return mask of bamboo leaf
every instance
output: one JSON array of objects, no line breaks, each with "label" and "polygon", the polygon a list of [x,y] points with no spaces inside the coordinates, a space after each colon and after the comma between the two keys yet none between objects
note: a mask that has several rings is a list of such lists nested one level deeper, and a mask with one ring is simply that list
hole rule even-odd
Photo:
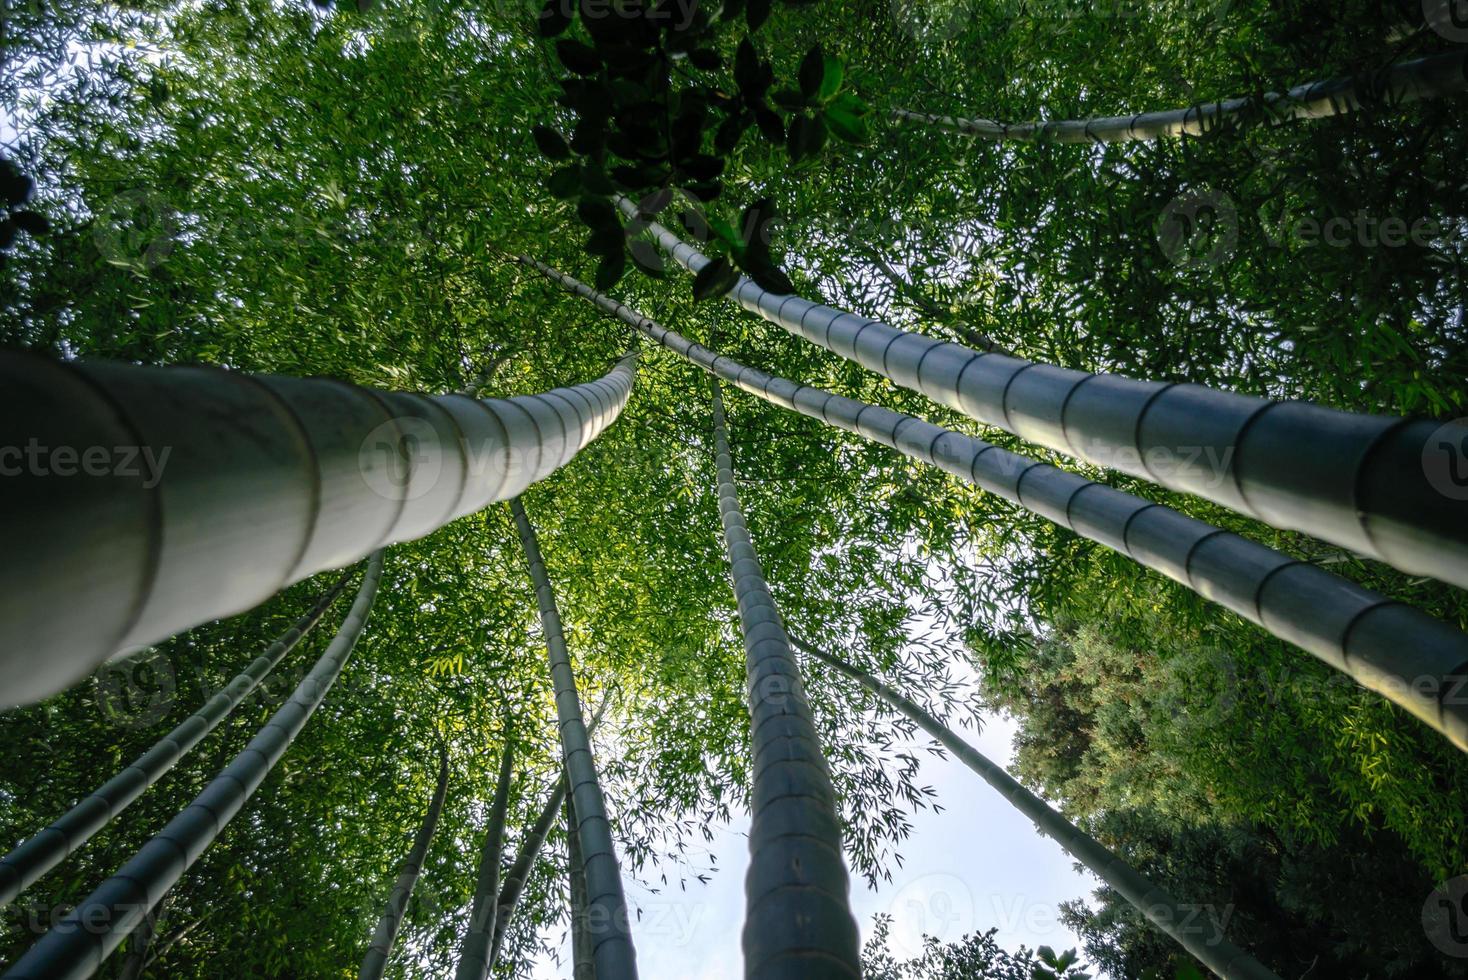
[{"label": "bamboo leaf", "polygon": [[552,128],[542,125],[537,125],[532,128],[532,136],[540,152],[549,159],[554,161],[565,160],[571,156],[571,151],[563,136]]},{"label": "bamboo leaf", "polygon": [[721,257],[711,261],[701,269],[694,279],[693,286],[693,294],[695,301],[703,301],[724,294],[738,282],[738,272],[727,257]]}]

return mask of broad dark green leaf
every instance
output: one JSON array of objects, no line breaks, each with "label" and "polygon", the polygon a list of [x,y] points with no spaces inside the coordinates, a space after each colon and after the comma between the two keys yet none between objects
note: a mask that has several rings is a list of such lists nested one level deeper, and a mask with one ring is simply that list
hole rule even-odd
[{"label": "broad dark green leaf", "polygon": [[578,75],[587,76],[597,74],[602,68],[602,60],[600,54],[593,48],[582,42],[572,39],[563,39],[555,43],[558,58],[567,69]]},{"label": "broad dark green leaf", "polygon": [[724,294],[737,283],[739,274],[727,257],[721,257],[712,260],[700,270],[694,279],[692,289],[695,301],[703,301]]},{"label": "broad dark green leaf", "polygon": [[549,127],[541,125],[537,125],[532,128],[532,135],[537,146],[543,155],[554,161],[564,160],[570,157],[571,151],[564,138],[560,133]]}]

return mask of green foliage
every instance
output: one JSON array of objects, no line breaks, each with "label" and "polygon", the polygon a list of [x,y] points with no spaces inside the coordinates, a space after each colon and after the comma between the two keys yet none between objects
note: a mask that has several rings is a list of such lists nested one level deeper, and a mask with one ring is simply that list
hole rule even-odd
[{"label": "green foliage", "polygon": [[[1015,119],[1138,111],[1278,88],[1433,50],[1435,34],[1402,27],[1391,5],[1286,3],[1055,5],[729,2],[701,8],[682,31],[638,17],[588,20],[581,6],[381,2],[359,10],[269,3],[59,3],[9,6],[0,99],[20,131],[4,153],[35,185],[17,235],[0,274],[0,345],[47,354],[313,375],[424,393],[455,390],[504,357],[486,396],[537,391],[593,378],[633,343],[628,331],[503,257],[524,252],[564,269],[754,366],[961,428],[967,421],[715,300],[737,274],[978,347],[990,340],[1040,360],[1380,412],[1462,414],[1468,401],[1463,260],[1465,102],[1447,100],[1289,126],[1224,127],[1199,140],[1143,145],[1000,145],[886,119],[888,108]],[[968,638],[993,700],[1022,718],[1021,775],[1184,900],[1237,905],[1233,921],[1289,974],[1307,970],[1291,950],[1322,956],[1315,975],[1453,975],[1423,952],[1416,916],[1429,885],[1465,867],[1463,764],[1415,721],[1214,606],[1015,507],[819,423],[731,395],[731,435],[750,530],[791,630],[869,666],[943,715],[963,713],[947,652]],[[509,826],[523,829],[543,803],[557,764],[552,704],[528,580],[503,508],[470,517],[392,554],[379,607],[346,676],[244,813],[174,891],[160,922],[156,972],[172,977],[337,975],[355,963],[431,790],[438,737],[451,746],[448,808],[402,934],[405,975],[448,976],[465,919],[505,704],[523,721]],[[685,364],[649,353],[625,416],[531,497],[587,704],[614,698],[599,748],[620,853],[634,875],[668,854],[683,883],[706,870],[676,856],[749,803],[743,663],[718,531],[704,379]],[[321,583],[307,583],[237,620],[203,626],[160,647],[177,685],[163,715],[121,725],[95,682],[0,719],[0,835],[12,844],[63,811],[197,706],[303,609]],[[839,686],[817,683],[809,691],[833,768],[852,868],[872,882],[886,876],[926,792],[904,726],[877,722]],[[22,911],[74,901],[110,872],[241,747],[325,641],[324,625],[253,702],[3,919],[6,961],[33,938]],[[1465,624],[1463,595],[1126,480],[1115,481]],[[1074,917],[1097,969],[1173,971],[1176,953],[1107,894]],[[1232,208],[1238,235],[1215,265],[1174,261],[1157,235],[1170,201],[1208,187]],[[538,861],[508,945],[511,976],[565,924],[560,831]],[[717,268],[686,284],[611,201],[621,191],[698,242]],[[928,958],[1027,979],[1040,960],[1003,955],[980,938]],[[1434,220],[1443,232],[1389,248],[1356,235],[1355,216]],[[1291,230],[1305,218],[1353,228],[1342,247]],[[1176,255],[1209,256],[1214,238]]]},{"label": "green foliage", "polygon": [[1090,980],[1091,974],[1083,969],[1074,949],[1058,954],[1046,945],[1033,952],[1023,947],[1011,954],[998,946],[994,938],[996,930],[968,935],[956,942],[945,944],[925,935],[923,955],[904,960],[896,959],[888,948],[891,916],[879,915],[874,918],[872,934],[863,949],[863,973],[867,980]]}]

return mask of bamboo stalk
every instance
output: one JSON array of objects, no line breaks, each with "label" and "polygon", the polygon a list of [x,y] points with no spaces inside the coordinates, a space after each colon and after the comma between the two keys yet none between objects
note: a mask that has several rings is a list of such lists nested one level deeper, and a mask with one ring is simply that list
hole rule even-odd
[{"label": "bamboo stalk", "polygon": [[440,762],[435,791],[409,851],[400,866],[398,875],[369,943],[359,971],[359,980],[382,980],[405,912],[420,875],[440,818],[445,800],[449,774],[447,746],[440,742]]},{"label": "bamboo stalk", "polygon": [[1458,50],[1390,65],[1377,71],[1297,85],[1284,93],[1270,92],[1259,98],[1234,98],[1183,108],[1119,116],[1009,124],[986,119],[957,117],[894,109],[890,113],[894,120],[929,124],[992,140],[1075,143],[1137,141],[1180,136],[1201,136],[1257,107],[1268,118],[1279,122],[1337,116],[1376,106],[1389,107],[1463,92],[1468,86],[1468,53]]},{"label": "bamboo stalk", "polygon": [[383,552],[372,555],[352,607],[326,651],[291,696],[233,761],[185,808],[113,875],[98,887],[3,974],[3,980],[83,980],[91,976],[206,849],[255,792],[318,707],[344,667],[364,627],[382,575]]},{"label": "bamboo stalk", "polygon": [[[293,583],[324,570],[343,567],[388,544],[419,538],[450,521],[512,496],[561,467],[617,417],[632,391],[636,358],[630,354],[598,381],[534,395],[478,401],[456,395],[428,396],[368,389],[330,381],[261,376],[202,368],[157,368],[101,363],[60,362],[0,352],[0,447],[36,447],[35,459],[5,480],[8,505],[0,514],[7,561],[0,563],[0,707],[37,700],[65,688],[121,649],[151,644],[190,627],[253,607]],[[79,455],[96,465],[85,473],[73,465]]]},{"label": "bamboo stalk", "polygon": [[834,788],[796,663],[776,605],[768,589],[740,507],[718,378],[710,379],[720,513],[745,652],[753,757],[749,868],[745,877],[746,913],[742,936],[746,980],[771,977],[861,977],[858,931],[849,907],[849,886]]},{"label": "bamboo stalk", "polygon": [[1319,568],[1165,507],[917,418],[784,379],[741,364],[686,339],[611,298],[546,265],[524,259],[548,277],[710,373],[762,399],[897,450],[982,489],[993,492],[1080,535],[1131,557],[1264,628],[1394,703],[1444,735],[1458,748],[1468,752],[1468,635],[1440,620]]},{"label": "bamboo stalk", "polygon": [[536,537],[521,498],[514,497],[510,506],[527,560],[541,618],[555,692],[559,729],[570,796],[574,802],[579,846],[583,854],[588,893],[587,901],[593,936],[597,980],[636,980],[637,970],[624,894],[609,822],[553,590]]},{"label": "bamboo stalk", "polygon": [[[1193,385],[1141,381],[1117,375],[1072,370],[938,341],[792,295],[774,295],[743,276],[729,293],[740,305],[792,333],[981,422],[1069,456],[1198,496],[1279,528],[1298,530],[1410,572],[1468,588],[1468,493],[1450,482],[1459,452],[1468,451],[1468,424],[1345,412],[1302,401],[1272,401]],[[658,223],[647,226],[665,250],[690,272],[698,272],[710,260]],[[624,198],[619,202],[626,214],[636,215],[637,206]]]},{"label": "bamboo stalk", "polygon": [[507,809],[513,774],[513,742],[507,726],[496,790],[492,801],[479,863],[474,901],[454,980],[486,980],[492,965],[490,953],[497,917],[500,869]]},{"label": "bamboo stalk", "polygon": [[128,766],[48,826],[0,858],[0,907],[11,902],[23,891],[83,845],[169,771],[258,687],[285,656],[312,630],[343,591],[351,576],[344,572],[321,599],[247,667],[197,710]]},{"label": "bamboo stalk", "polygon": [[[562,814],[566,791],[566,779],[564,771],[555,779],[551,793],[528,832],[514,861],[506,873],[498,898],[494,934],[490,956],[491,969],[497,964],[508,927],[537,857],[558,817]],[[600,704],[587,728],[588,740],[594,735],[611,700],[609,695]]]}]

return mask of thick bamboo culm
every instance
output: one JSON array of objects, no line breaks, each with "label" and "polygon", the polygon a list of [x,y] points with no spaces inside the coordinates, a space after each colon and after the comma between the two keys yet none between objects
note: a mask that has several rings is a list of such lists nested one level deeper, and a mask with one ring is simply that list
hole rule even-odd
[{"label": "thick bamboo culm", "polygon": [[[792,333],[974,419],[1063,454],[1209,500],[1279,528],[1298,530],[1409,572],[1468,588],[1468,494],[1443,492],[1426,465],[1441,445],[1468,446],[1468,424],[1345,412],[1302,401],[1274,401],[1183,383],[1163,383],[1068,369],[935,340],[791,295],[775,295],[743,276],[729,293],[740,305]],[[652,222],[648,229],[679,264],[695,274],[710,260],[663,226]],[[624,212],[636,215],[636,205],[622,198]]]},{"label": "thick bamboo culm", "polygon": [[288,699],[241,752],[210,782],[208,786],[125,864],[80,903],[3,974],[3,980],[83,980],[90,977],[209,846],[255,792],[315,712],[345,666],[365,625],[382,576],[383,552],[371,556],[353,605],[326,651]]},{"label": "thick bamboo culm", "polygon": [[767,401],[895,449],[1014,502],[1082,536],[1120,552],[1232,610],[1394,702],[1468,751],[1468,634],[1417,610],[1309,564],[1149,501],[911,416],[793,382],[743,365],[676,334],[621,303],[539,262],[521,259],[564,288],[579,295],[707,371]]},{"label": "thick bamboo culm", "polygon": [[1012,123],[894,109],[890,113],[894,120],[930,124],[991,140],[1075,143],[1136,141],[1186,135],[1200,136],[1254,109],[1270,120],[1283,121],[1330,117],[1359,111],[1366,106],[1392,106],[1468,91],[1468,52],[1459,50],[1394,64],[1372,72],[1302,84],[1283,93],[1269,92],[1258,98],[1234,98],[1183,108],[1120,116]]},{"label": "thick bamboo culm", "polygon": [[151,787],[258,687],[286,654],[313,629],[347,585],[351,574],[345,572],[322,598],[269,647],[201,707],[110,780],[46,828],[31,837],[0,859],[0,907],[14,900],[17,895],[75,851]]},{"label": "thick bamboo culm", "polygon": [[23,467],[23,475],[6,479],[7,505],[0,514],[7,561],[0,563],[0,707],[31,702],[63,689],[121,650],[154,643],[200,623],[245,611],[313,573],[345,566],[389,544],[422,537],[451,520],[513,496],[566,463],[620,414],[634,384],[635,358],[630,354],[598,381],[527,396],[482,400],[381,391],[331,381],[262,376],[205,368],[158,368],[87,362],[64,362],[0,352],[0,446],[66,447],[101,466],[122,461],[100,476]]},{"label": "thick bamboo culm", "polygon": [[750,860],[745,879],[746,913],[741,940],[746,980],[861,977],[859,931],[849,907],[849,878],[843,855],[843,841],[833,783],[782,618],[767,585],[739,503],[718,378],[710,378],[719,507],[744,648],[752,749]]}]

